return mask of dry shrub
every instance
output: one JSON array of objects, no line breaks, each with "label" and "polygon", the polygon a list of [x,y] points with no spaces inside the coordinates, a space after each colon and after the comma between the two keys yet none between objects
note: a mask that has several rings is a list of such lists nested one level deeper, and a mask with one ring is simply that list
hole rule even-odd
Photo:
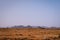
[{"label": "dry shrub", "polygon": [[23,36],[23,34],[15,34],[18,36]]},{"label": "dry shrub", "polygon": [[51,40],[48,38],[44,39],[41,40]]},{"label": "dry shrub", "polygon": [[34,39],[27,38],[23,38],[20,40],[32,40]]}]

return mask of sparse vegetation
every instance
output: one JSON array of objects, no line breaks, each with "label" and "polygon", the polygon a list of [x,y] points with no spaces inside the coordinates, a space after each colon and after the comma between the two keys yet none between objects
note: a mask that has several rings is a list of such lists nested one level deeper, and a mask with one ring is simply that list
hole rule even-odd
[{"label": "sparse vegetation", "polygon": [[[60,40],[60,30],[54,29],[53,30],[49,29],[48,30],[46,29],[34,28],[7,28],[3,29],[5,28],[0,28],[0,40]],[[45,36],[44,37],[44,35],[45,35]]]}]

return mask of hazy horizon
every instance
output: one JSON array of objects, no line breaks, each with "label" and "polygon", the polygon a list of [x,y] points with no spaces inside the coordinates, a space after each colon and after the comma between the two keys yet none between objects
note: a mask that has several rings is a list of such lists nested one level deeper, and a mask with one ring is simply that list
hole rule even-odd
[{"label": "hazy horizon", "polygon": [[26,25],[39,26],[46,26],[50,27],[51,26],[60,27],[60,0],[0,0],[0,27],[12,26],[17,25]]}]

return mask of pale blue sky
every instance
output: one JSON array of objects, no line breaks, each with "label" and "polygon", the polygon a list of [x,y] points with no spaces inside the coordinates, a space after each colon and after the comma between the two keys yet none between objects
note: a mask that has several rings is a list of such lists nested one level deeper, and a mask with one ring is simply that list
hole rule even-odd
[{"label": "pale blue sky", "polygon": [[60,0],[0,0],[0,26],[4,26],[4,27],[8,26],[21,25],[27,25],[40,26],[54,26],[59,27],[60,25]]}]

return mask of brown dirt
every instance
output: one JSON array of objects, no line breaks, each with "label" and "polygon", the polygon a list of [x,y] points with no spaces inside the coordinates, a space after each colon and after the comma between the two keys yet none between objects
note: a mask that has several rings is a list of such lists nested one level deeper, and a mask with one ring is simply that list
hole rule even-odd
[{"label": "brown dirt", "polygon": [[0,28],[0,40],[60,40],[60,30],[54,29],[46,29],[34,28]]}]

